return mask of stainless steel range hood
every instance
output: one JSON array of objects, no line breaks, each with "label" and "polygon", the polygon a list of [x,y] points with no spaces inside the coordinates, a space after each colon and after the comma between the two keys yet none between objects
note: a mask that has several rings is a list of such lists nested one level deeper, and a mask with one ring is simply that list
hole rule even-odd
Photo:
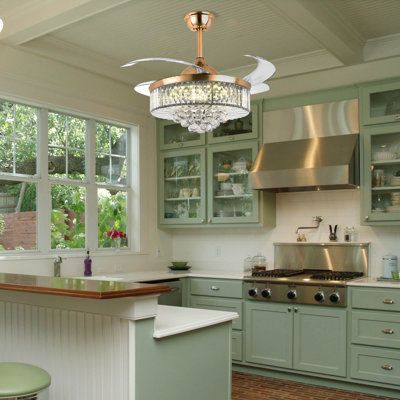
[{"label": "stainless steel range hood", "polygon": [[[258,189],[276,192],[356,188],[359,184],[359,145],[358,122],[358,104],[354,99],[351,104],[327,103],[319,105],[300,107],[296,109],[287,110],[295,113],[297,122],[301,120],[301,128],[293,126],[291,137],[298,136],[314,136],[307,138],[268,143],[264,143],[258,153],[250,173],[250,183],[253,189]],[[288,123],[288,114],[276,120],[276,130]],[[288,139],[288,132],[282,132],[283,136]],[[280,119],[283,124],[278,124]],[[299,119],[299,115],[305,117]]]}]

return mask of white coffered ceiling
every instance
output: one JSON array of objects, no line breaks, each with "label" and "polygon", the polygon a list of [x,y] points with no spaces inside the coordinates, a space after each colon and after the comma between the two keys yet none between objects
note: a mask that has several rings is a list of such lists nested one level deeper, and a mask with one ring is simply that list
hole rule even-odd
[{"label": "white coffered ceiling", "polygon": [[196,38],[186,27],[182,18],[186,12],[200,9],[214,12],[217,17],[213,26],[205,35],[204,51],[208,63],[221,71],[243,73],[252,68],[244,54],[259,55],[275,62],[278,67],[278,76],[282,76],[361,63],[378,58],[400,56],[400,0],[189,0],[0,0],[0,16],[5,22],[4,30],[0,35],[0,41],[109,77],[134,84],[143,81],[179,74],[181,68],[164,63],[150,63],[127,69],[121,69],[120,65],[132,59],[159,56],[191,61],[195,58]]}]

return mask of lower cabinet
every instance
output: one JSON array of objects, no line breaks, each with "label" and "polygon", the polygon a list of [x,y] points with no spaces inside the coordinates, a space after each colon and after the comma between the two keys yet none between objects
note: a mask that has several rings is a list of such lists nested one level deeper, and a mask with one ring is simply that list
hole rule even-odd
[{"label": "lower cabinet", "polygon": [[398,288],[366,287],[351,287],[351,356],[350,360],[351,364],[350,374],[353,379],[388,385],[400,385],[400,297]]},{"label": "lower cabinet", "polygon": [[242,281],[236,280],[208,279],[200,278],[193,278],[190,282],[190,307],[197,308],[234,312],[238,313],[239,318],[232,321],[232,361],[242,361],[243,357],[243,335],[242,331],[243,327],[243,320]]},{"label": "lower cabinet", "polygon": [[346,376],[346,310],[341,309],[325,308],[317,306],[293,306],[285,304],[276,304],[246,301],[245,306],[245,314],[246,318],[245,329],[246,334],[245,345],[246,362],[267,365],[337,376]]}]

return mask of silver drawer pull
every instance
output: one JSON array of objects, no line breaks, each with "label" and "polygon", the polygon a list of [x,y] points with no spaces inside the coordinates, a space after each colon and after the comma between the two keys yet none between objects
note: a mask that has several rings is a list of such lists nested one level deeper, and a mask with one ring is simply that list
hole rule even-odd
[{"label": "silver drawer pull", "polygon": [[393,366],[389,364],[386,364],[381,366],[382,369],[390,371],[393,370]]},{"label": "silver drawer pull", "polygon": [[394,334],[394,330],[392,329],[384,329],[383,328],[382,333],[387,334]]},{"label": "silver drawer pull", "polygon": [[221,289],[217,286],[211,286],[211,290],[215,291],[219,291]]},{"label": "silver drawer pull", "polygon": [[394,304],[395,303],[394,300],[390,299],[384,299],[383,302],[385,304]]},{"label": "silver drawer pull", "polygon": [[396,120],[400,120],[400,115],[397,115],[393,118]]}]

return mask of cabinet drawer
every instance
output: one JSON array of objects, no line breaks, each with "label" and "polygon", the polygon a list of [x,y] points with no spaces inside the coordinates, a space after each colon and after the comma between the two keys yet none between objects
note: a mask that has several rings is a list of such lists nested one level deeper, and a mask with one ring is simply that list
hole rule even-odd
[{"label": "cabinet drawer", "polygon": [[191,307],[196,308],[209,309],[213,310],[224,311],[235,312],[239,314],[239,318],[232,321],[232,329],[242,329],[242,300],[222,299],[210,297],[196,296],[191,296]]},{"label": "cabinet drawer", "polygon": [[356,311],[352,311],[352,325],[351,329],[352,339],[352,343],[369,345],[396,348],[400,348],[400,315],[396,313],[368,312]]},{"label": "cabinet drawer", "polygon": [[351,348],[351,377],[353,378],[390,384],[400,385],[400,355],[398,350],[386,350],[380,348],[357,346],[353,345]]},{"label": "cabinet drawer", "polygon": [[232,360],[238,361],[242,361],[242,350],[243,346],[242,337],[242,332],[238,331],[232,331]]},{"label": "cabinet drawer", "polygon": [[191,294],[196,295],[237,298],[242,298],[242,280],[229,280],[207,279],[191,279]]},{"label": "cabinet drawer", "polygon": [[354,308],[361,308],[375,310],[396,311],[400,311],[400,290],[396,289],[367,288],[352,288],[352,296],[351,294],[352,306]]}]

